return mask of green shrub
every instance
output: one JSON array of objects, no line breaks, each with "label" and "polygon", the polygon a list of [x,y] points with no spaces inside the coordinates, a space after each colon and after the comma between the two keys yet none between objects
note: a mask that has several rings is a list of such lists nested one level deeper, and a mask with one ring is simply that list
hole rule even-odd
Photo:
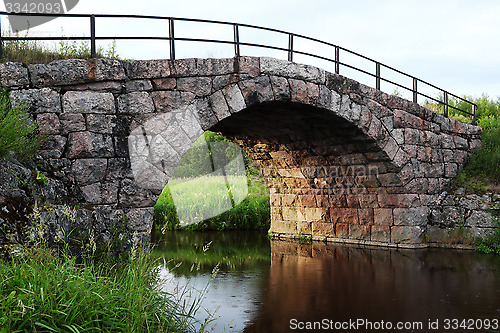
[{"label": "green shrub", "polygon": [[[472,98],[465,95],[463,98],[476,104],[477,108],[475,114],[476,120],[476,124],[482,127],[483,131],[482,138],[482,147],[470,155],[469,161],[463,170],[454,181],[454,186],[463,187],[473,192],[485,192],[492,186],[500,183],[500,142],[500,98],[495,101],[490,99],[487,95],[483,94],[480,98]],[[449,104],[470,113],[472,109],[470,104],[464,101],[454,98],[449,98]],[[449,108],[449,117],[467,123],[471,124],[471,118],[457,110]],[[424,106],[435,112],[443,114],[444,108],[442,104],[426,102]]]},{"label": "green shrub", "polygon": [[8,88],[4,87],[0,89],[0,158],[8,156],[12,152],[21,159],[28,157],[35,153],[43,144],[46,140],[47,136],[41,133],[37,123],[30,120],[29,115],[25,107],[21,105],[11,105]]},{"label": "green shrub", "polygon": [[483,192],[487,190],[489,184],[500,184],[500,117],[495,117],[490,115],[478,120],[478,124],[483,128],[482,141],[482,147],[472,154],[467,165],[455,181],[456,185],[469,189],[475,192]]},{"label": "green shrub", "polygon": [[495,230],[493,234],[486,237],[487,238],[480,239],[476,248],[476,251],[489,254],[493,254],[500,255],[500,220],[497,220],[497,224],[498,226]]}]

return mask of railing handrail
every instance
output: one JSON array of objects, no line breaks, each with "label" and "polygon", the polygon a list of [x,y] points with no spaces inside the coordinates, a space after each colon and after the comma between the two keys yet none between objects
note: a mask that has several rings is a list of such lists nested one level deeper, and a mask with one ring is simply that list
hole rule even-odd
[{"label": "railing handrail", "polygon": [[[477,108],[476,104],[423,80],[361,54],[322,40],[277,29],[248,24],[214,20],[146,15],[95,14],[79,14],[17,13],[0,11],[0,15],[26,16],[63,17],[86,18],[90,19],[90,37],[81,36],[71,37],[7,37],[1,36],[1,25],[0,29],[0,58],[3,50],[2,41],[19,40],[90,40],[91,46],[91,57],[96,57],[96,40],[169,40],[170,59],[175,60],[175,41],[203,42],[223,44],[233,44],[235,51],[235,58],[240,56],[240,46],[248,46],[283,51],[288,53],[288,60],[292,62],[294,54],[300,54],[335,63],[335,73],[339,74],[341,65],[375,78],[376,89],[380,90],[381,80],[411,92],[413,96],[413,102],[417,103],[419,95],[438,103],[444,105],[444,116],[448,118],[448,110],[451,108],[471,116],[473,125],[475,122],[475,112]],[[129,18],[163,20],[168,20],[168,37],[138,36],[96,36],[95,27],[96,18]],[[233,26],[234,40],[225,40],[196,38],[176,37],[174,33],[174,26],[176,21],[216,24]],[[239,27],[261,30],[288,35],[288,47],[284,47],[240,41]],[[295,38],[302,39],[333,47],[335,51],[333,59],[326,56],[297,50],[292,46]],[[365,70],[340,61],[340,50],[375,64],[375,74]],[[380,72],[383,67],[411,79],[414,84],[411,88],[383,77]],[[439,91],[443,94],[443,101],[418,91],[419,82]],[[450,96],[471,105],[472,112],[460,109],[448,103]]]}]

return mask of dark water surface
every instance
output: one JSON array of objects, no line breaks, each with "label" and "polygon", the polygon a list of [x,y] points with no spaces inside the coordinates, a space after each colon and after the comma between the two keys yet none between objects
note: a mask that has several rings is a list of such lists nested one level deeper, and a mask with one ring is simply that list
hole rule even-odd
[{"label": "dark water surface", "polygon": [[[318,244],[300,245],[295,242],[269,241],[264,233],[240,232],[226,233],[170,233],[158,249],[158,253],[170,257],[177,256],[162,273],[168,280],[163,287],[169,291],[187,285],[190,291],[203,290],[208,285],[202,305],[215,319],[209,327],[215,326],[214,332],[294,332],[315,324],[317,329],[303,331],[397,332],[500,332],[500,258],[468,251],[435,249],[413,250],[393,250],[384,248]],[[216,276],[212,279],[212,270],[217,262],[223,262]],[[197,318],[204,319],[207,314],[203,309],[198,311]],[[398,323],[407,324],[408,329],[396,330]],[[212,240],[209,250],[203,251],[203,245]],[[174,270],[173,265],[181,261],[182,265]],[[340,324],[350,330],[342,330]],[[194,299],[200,294],[193,292]],[[192,261],[197,256],[202,259]]]}]

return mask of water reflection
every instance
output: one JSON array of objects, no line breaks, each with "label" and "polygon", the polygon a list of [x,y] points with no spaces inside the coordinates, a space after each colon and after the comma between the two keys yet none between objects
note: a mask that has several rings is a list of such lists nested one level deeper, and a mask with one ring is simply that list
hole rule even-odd
[{"label": "water reflection", "polygon": [[[194,317],[202,323],[209,315],[213,320],[208,326],[212,332],[238,332],[251,323],[261,303],[262,293],[268,280],[270,261],[270,245],[264,232],[240,232],[206,232],[202,233],[186,232],[170,232],[160,238],[156,234],[156,254],[172,260],[167,263],[167,267],[161,270],[161,277],[165,282],[163,289],[168,292],[175,293],[189,304],[199,299],[203,294],[203,301],[200,309]],[[219,269],[214,278],[213,272],[216,265]],[[182,290],[189,291],[185,294]]]},{"label": "water reflection", "polygon": [[[270,247],[271,261],[261,261],[257,264],[231,268],[222,268],[216,278],[211,281],[211,288],[203,305],[211,309],[221,304],[219,311],[220,319],[216,331],[222,332],[225,324],[232,320],[231,326],[236,326],[236,331],[253,332],[291,332],[290,320],[294,319],[298,322],[312,322],[326,319],[338,322],[361,319],[373,322],[399,322],[403,321],[422,322],[423,328],[414,332],[442,332],[445,318],[454,319],[483,318],[500,319],[500,258],[478,254],[468,251],[434,249],[418,250],[395,250],[379,248],[360,248],[355,246],[318,244],[310,245],[299,245],[292,242],[272,241]],[[202,273],[188,280],[201,289],[209,279],[209,273]],[[441,330],[427,330],[428,322],[440,319]],[[187,284],[189,273],[176,280]],[[358,332],[370,331],[362,328]],[[242,243],[241,238],[234,246]]]}]

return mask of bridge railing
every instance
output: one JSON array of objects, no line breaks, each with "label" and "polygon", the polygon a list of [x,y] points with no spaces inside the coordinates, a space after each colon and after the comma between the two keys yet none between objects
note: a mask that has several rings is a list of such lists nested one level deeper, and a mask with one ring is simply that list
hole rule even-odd
[{"label": "bridge railing", "polygon": [[[418,96],[422,96],[443,106],[444,117],[448,117],[450,108],[471,117],[473,125],[475,121],[475,112],[477,108],[476,104],[425,81],[375,60],[337,45],[314,38],[281,30],[253,25],[221,21],[185,18],[139,15],[89,14],[78,14],[18,13],[0,12],[0,18],[4,16],[20,16],[27,17],[31,16],[88,18],[90,37],[82,36],[65,37],[61,36],[48,36],[44,37],[36,36],[29,37],[9,36],[2,36],[0,27],[0,58],[3,51],[3,41],[38,41],[85,40],[90,41],[90,47],[91,57],[96,57],[96,41],[101,40],[163,40],[169,42],[169,56],[173,61],[176,57],[176,42],[189,42],[227,44],[234,46],[234,57],[242,56],[241,50],[242,46],[261,48],[287,52],[288,60],[292,62],[295,55],[303,55],[333,63],[335,73],[340,74],[341,66],[367,75],[375,79],[375,88],[381,90],[381,82],[386,82],[411,93],[414,102],[418,104]],[[168,28],[168,36],[97,36],[96,31],[96,18],[102,19],[109,18],[141,19],[160,20],[165,21]],[[233,29],[233,38],[224,40],[190,37],[178,37],[175,30],[176,22],[204,23],[229,26]],[[240,28],[245,28],[280,34],[286,36],[289,45],[280,46],[249,42],[240,38]],[[320,54],[302,51],[295,47],[294,42],[298,39],[318,43],[325,46],[331,47],[333,52],[326,54]],[[369,62],[373,67],[373,72],[363,69],[342,61],[344,55],[350,55]],[[386,69],[405,77],[411,79],[412,85],[408,86],[382,76],[382,69]],[[437,90],[441,97],[433,97],[417,89],[422,84]],[[450,103],[450,96],[459,102],[464,102],[470,105],[470,111],[458,108]]]}]

